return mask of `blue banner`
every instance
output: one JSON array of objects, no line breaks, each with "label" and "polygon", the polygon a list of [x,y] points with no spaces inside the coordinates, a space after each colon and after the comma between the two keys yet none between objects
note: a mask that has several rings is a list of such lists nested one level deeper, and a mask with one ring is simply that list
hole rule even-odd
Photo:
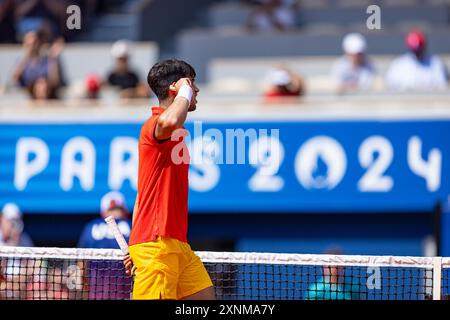
[{"label": "blue banner", "polygon": [[[396,121],[352,121],[217,122],[187,123],[186,127],[190,133],[188,140],[191,156],[189,208],[191,212],[217,213],[264,212],[405,212],[431,210],[436,203],[445,199],[450,192],[450,120]],[[9,123],[0,125],[0,205],[14,201],[26,213],[94,213],[99,211],[101,197],[110,190],[120,190],[126,195],[129,208],[133,206],[136,192],[138,155],[137,151],[140,123],[95,123],[33,124]]]}]

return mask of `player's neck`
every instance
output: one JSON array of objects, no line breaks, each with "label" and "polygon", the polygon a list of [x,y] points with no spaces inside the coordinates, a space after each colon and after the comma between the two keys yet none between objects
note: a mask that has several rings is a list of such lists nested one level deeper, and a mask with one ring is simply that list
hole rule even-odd
[{"label": "player's neck", "polygon": [[166,109],[172,104],[174,99],[168,99],[170,98],[163,100],[159,101],[159,107],[162,107],[160,108]]}]

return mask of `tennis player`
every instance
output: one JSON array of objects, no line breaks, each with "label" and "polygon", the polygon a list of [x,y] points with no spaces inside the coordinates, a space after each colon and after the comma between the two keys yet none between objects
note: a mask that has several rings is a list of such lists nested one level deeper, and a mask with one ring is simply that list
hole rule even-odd
[{"label": "tennis player", "polygon": [[187,242],[188,210],[188,180],[189,154],[183,136],[187,133],[183,126],[188,113],[196,109],[198,89],[194,82],[196,74],[192,66],[183,61],[172,59],[157,63],[150,70],[147,78],[148,84],[159,100],[159,107],[152,107],[152,115],[141,128],[139,143],[138,190],[134,208],[132,228],[129,243],[130,256],[123,260],[129,274],[132,267],[135,271],[135,279],[133,291],[133,299],[191,299],[199,300],[215,298],[214,289],[210,278],[201,260],[193,251]]}]

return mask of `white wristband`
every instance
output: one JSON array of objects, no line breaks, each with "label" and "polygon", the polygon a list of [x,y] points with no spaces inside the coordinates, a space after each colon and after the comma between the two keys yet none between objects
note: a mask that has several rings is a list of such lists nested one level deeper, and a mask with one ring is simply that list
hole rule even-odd
[{"label": "white wristband", "polygon": [[177,97],[183,97],[188,100],[189,104],[191,103],[191,99],[192,99],[193,92],[192,88],[188,85],[184,84],[186,85],[182,85],[177,94]]}]

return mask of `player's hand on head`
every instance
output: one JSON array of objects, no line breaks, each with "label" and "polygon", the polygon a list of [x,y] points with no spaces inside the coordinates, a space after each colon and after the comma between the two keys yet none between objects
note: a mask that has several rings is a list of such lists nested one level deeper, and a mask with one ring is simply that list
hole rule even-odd
[{"label": "player's hand on head", "polygon": [[175,84],[175,88],[177,92],[178,92],[183,85],[187,85],[191,87],[192,89],[192,80],[189,78],[180,78]]}]

